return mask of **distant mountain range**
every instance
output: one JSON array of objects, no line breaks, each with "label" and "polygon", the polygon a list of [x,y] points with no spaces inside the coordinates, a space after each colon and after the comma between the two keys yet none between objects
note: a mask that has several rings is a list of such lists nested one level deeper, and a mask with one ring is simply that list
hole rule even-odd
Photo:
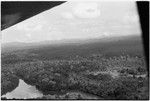
[{"label": "distant mountain range", "polygon": [[99,38],[89,39],[72,39],[56,40],[50,40],[49,42],[49,40],[38,42],[31,43],[17,42],[3,43],[1,46],[2,50],[2,54],[4,52],[9,52],[19,50],[29,49],[42,47],[46,46],[50,46],[57,47],[65,45],[79,45],[88,44],[101,43],[116,42],[120,40],[130,40],[137,41],[141,42],[142,40],[140,39],[143,39],[139,36],[133,35],[129,35],[131,36],[122,36],[122,37],[120,36],[109,38],[110,37],[102,38],[97,37]]}]

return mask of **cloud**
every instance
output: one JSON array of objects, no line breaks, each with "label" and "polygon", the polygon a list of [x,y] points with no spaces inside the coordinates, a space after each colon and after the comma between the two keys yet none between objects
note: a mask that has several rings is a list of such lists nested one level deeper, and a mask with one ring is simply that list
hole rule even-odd
[{"label": "cloud", "polygon": [[31,38],[31,34],[29,33],[25,35],[29,38]]},{"label": "cloud", "polygon": [[74,18],[73,14],[68,12],[65,12],[61,14],[62,16],[63,17],[67,19],[73,19]]},{"label": "cloud", "polygon": [[18,30],[31,31],[41,31],[45,25],[46,23],[45,18],[39,15],[40,16],[36,15],[38,16],[35,16],[26,20],[22,22],[17,24],[17,26],[16,26]]},{"label": "cloud", "polygon": [[31,31],[38,31],[42,30],[42,25],[38,24],[37,25],[33,23],[20,23],[22,24],[18,24],[17,28],[18,30]]},{"label": "cloud", "polygon": [[98,4],[93,2],[89,2],[85,3],[86,2],[82,3],[78,3],[73,10],[74,10],[74,14],[78,17],[83,18],[96,18],[100,16],[100,9],[98,8]]},{"label": "cloud", "polygon": [[126,23],[138,23],[139,22],[139,18],[138,14],[129,14],[131,13],[127,14],[123,17],[123,22]]}]

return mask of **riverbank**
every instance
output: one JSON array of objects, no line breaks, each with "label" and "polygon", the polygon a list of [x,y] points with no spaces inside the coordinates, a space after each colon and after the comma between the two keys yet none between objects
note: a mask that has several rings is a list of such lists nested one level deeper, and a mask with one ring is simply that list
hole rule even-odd
[{"label": "riverbank", "polygon": [[103,99],[95,95],[85,93],[81,91],[73,90],[63,92],[65,93],[61,93],[59,92],[60,93],[55,92],[55,94],[50,95],[52,94],[43,95],[42,92],[38,91],[35,86],[32,86],[26,83],[21,79],[19,79],[19,84],[13,91],[9,92],[2,96],[2,99],[37,99],[35,98],[44,99],[59,99],[57,98],[62,99]]},{"label": "riverbank", "polygon": [[19,78],[15,75],[12,73],[12,71],[6,68],[3,68],[1,72],[1,96],[5,94],[14,90],[19,84]]}]

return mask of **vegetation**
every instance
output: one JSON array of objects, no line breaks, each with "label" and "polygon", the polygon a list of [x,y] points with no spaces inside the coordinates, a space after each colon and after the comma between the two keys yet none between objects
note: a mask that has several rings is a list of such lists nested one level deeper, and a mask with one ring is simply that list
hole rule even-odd
[{"label": "vegetation", "polygon": [[11,91],[17,87],[19,83],[19,80],[17,76],[12,74],[12,71],[11,71],[6,68],[7,69],[3,68],[1,72],[1,95],[6,94],[6,93]]},{"label": "vegetation", "polygon": [[[148,89],[148,72],[146,68],[145,60],[141,48],[143,47],[139,46],[139,42],[131,40],[124,41],[121,42],[104,43],[100,44],[99,42],[90,44],[78,45],[71,45],[51,47],[42,46],[38,48],[37,47],[32,49],[14,51],[9,53],[2,53],[2,95],[6,94],[6,93],[11,91],[17,87],[19,79],[23,79],[26,83],[31,85],[35,85],[37,89],[44,93],[44,97],[36,99],[130,99],[134,100],[136,99],[145,100],[149,98]],[[85,96],[84,92],[85,93],[90,95],[89,96]],[[97,97],[88,97],[92,95]],[[134,45],[136,49],[132,49]]]},{"label": "vegetation", "polygon": [[[13,78],[17,77],[22,79],[27,83],[31,85],[34,85],[41,91],[45,94],[45,99],[50,98],[54,99],[53,98],[53,97],[49,97],[50,95],[49,94],[55,95],[59,95],[54,97],[60,99],[60,95],[64,94],[68,91],[72,90],[76,90],[95,95],[105,99],[148,99],[148,95],[146,89],[149,85],[145,83],[149,80],[148,79],[147,77],[141,78],[140,79],[134,76],[142,74],[147,74],[146,69],[146,67],[143,58],[137,57],[124,56],[108,58],[102,57],[97,59],[96,53],[94,56],[90,56],[90,58],[77,57],[76,59],[72,60],[59,60],[27,62],[14,64],[11,65],[11,69],[9,65],[2,65],[2,88],[2,92],[7,92],[9,91],[4,89],[6,88],[11,91],[10,87],[6,85],[10,85],[14,87],[18,86],[13,84],[15,82],[5,81],[8,79]],[[9,69],[11,70],[13,74],[5,72],[6,70],[3,68]],[[66,96],[61,98],[63,99],[69,99],[68,95],[64,95]],[[79,95],[76,99],[80,98],[82,99],[83,98]],[[3,78],[7,78],[7,79],[3,79]],[[117,74],[118,72],[118,75],[114,75]],[[3,84],[4,81],[5,84]],[[74,99],[74,97],[71,98]]]}]

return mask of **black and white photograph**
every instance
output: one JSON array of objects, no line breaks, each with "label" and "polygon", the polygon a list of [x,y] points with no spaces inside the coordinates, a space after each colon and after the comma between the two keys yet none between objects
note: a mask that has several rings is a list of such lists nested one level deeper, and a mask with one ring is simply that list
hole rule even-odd
[{"label": "black and white photograph", "polygon": [[149,5],[149,2],[143,2],[127,0],[128,1],[110,0],[92,0],[87,1],[83,0],[72,1],[1,1],[1,100],[149,100],[149,55],[148,57],[149,49],[149,33],[145,29],[149,26],[143,21],[147,20],[149,13],[144,9],[145,5]]}]

